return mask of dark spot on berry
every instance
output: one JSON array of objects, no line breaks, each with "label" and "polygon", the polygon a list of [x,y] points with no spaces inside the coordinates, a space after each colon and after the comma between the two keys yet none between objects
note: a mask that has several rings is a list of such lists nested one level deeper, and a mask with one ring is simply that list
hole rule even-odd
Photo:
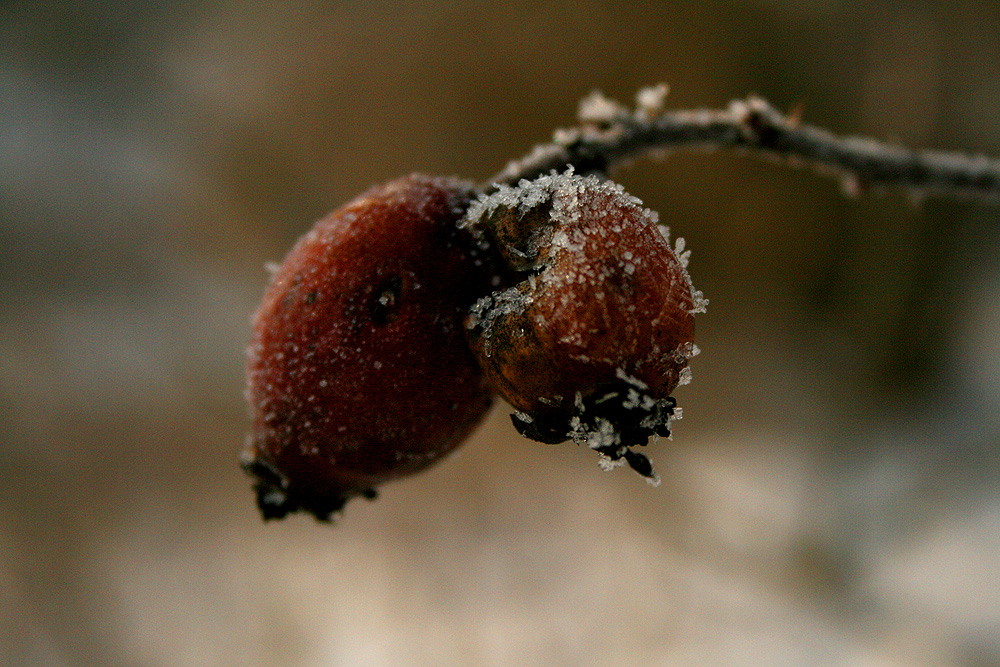
[{"label": "dark spot on berry", "polygon": [[394,276],[385,280],[374,290],[373,295],[369,303],[369,312],[372,322],[379,326],[383,326],[393,321],[397,315],[400,304],[400,295],[403,282],[399,276]]}]

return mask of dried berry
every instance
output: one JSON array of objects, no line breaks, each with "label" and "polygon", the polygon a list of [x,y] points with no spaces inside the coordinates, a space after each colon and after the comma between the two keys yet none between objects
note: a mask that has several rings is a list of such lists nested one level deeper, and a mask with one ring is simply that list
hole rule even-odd
[{"label": "dried berry", "polygon": [[512,422],[524,436],[550,444],[572,439],[600,452],[606,465],[624,461],[645,477],[655,478],[649,459],[630,448],[645,444],[650,435],[669,436],[671,421],[678,416],[672,390],[689,380],[688,360],[698,352],[693,342],[694,316],[706,303],[690,282],[681,240],[675,254],[652,212],[613,183],[566,172],[504,188],[473,203],[462,225],[475,230],[499,252],[507,266],[518,274],[518,282],[476,302],[468,321],[470,342],[492,385],[516,410]]},{"label": "dried berry", "polygon": [[294,247],[276,271],[253,321],[253,338],[248,350],[248,396],[253,428],[241,461],[256,478],[257,501],[265,518],[276,518],[301,508],[324,520],[354,495],[374,497],[376,485],[427,468],[457,446],[485,414],[491,397],[481,369],[466,342],[463,321],[472,302],[490,290],[490,275],[468,233],[456,227],[473,194],[470,184],[451,179],[410,176],[373,189],[317,223]]}]

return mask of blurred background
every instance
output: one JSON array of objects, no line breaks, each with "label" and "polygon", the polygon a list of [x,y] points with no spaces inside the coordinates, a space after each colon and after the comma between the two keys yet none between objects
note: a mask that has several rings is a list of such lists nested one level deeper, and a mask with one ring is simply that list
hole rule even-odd
[{"label": "blurred background", "polygon": [[653,489],[625,470],[603,473],[591,452],[518,438],[501,404],[464,448],[427,474],[386,486],[377,502],[354,501],[333,528],[302,517],[264,525],[236,459],[247,426],[243,397],[243,352],[265,271],[315,219],[374,184],[414,171],[484,179],[573,121],[578,100],[596,88],[629,104],[640,86],[670,83],[669,108],[719,107],[753,92],[838,133],[870,135],[915,146],[1000,155],[1000,4],[970,0],[747,0],[649,3],[315,2],[110,2],[0,3],[0,618],[0,664],[11,666],[722,665],[1000,666],[1000,209],[966,203],[912,199],[897,191],[847,199],[833,181],[740,155],[684,153],[615,174],[693,248],[692,276],[712,303],[700,320],[693,383],[676,392],[685,414],[672,440],[650,448],[664,484]]}]

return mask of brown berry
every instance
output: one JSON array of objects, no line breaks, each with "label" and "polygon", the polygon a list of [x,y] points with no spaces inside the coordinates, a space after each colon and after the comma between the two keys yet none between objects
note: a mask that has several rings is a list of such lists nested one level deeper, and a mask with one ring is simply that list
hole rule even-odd
[{"label": "brown berry", "polygon": [[649,459],[630,448],[645,443],[651,435],[669,436],[671,421],[677,416],[672,391],[689,379],[688,360],[698,352],[694,344],[694,315],[707,303],[693,287],[686,269],[687,252],[678,257],[652,213],[614,183],[566,173],[523,182],[516,188],[503,187],[472,205],[463,225],[479,231],[519,276],[520,281],[475,303],[468,321],[469,338],[492,386],[516,409],[512,422],[524,436],[550,444],[572,439],[602,453],[604,463],[626,462],[645,477],[655,477]]},{"label": "brown berry", "polygon": [[241,462],[257,479],[258,504],[265,518],[276,518],[301,508],[325,520],[354,495],[373,497],[378,484],[416,472],[435,463],[457,446],[483,417],[491,401],[489,388],[465,338],[463,320],[472,302],[490,290],[490,277],[468,233],[456,226],[473,195],[472,186],[463,181],[414,175],[374,188],[320,221],[297,243],[274,274],[253,321],[253,338],[248,350],[248,398],[253,427]]}]

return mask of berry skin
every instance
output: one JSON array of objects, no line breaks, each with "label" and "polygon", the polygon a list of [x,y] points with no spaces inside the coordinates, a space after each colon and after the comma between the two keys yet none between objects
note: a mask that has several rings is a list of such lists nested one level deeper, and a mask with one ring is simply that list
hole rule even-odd
[{"label": "berry skin", "polygon": [[523,436],[552,444],[572,439],[599,452],[606,466],[626,462],[644,477],[656,479],[649,459],[630,448],[645,443],[651,435],[670,436],[670,423],[676,416],[672,390],[689,380],[688,360],[698,352],[693,342],[695,314],[707,303],[692,285],[685,266],[688,253],[677,256],[651,213],[614,183],[568,173],[542,177],[514,188],[503,187],[472,205],[462,225],[476,230],[518,276],[518,282],[475,303],[468,320],[469,340],[493,388],[515,408],[514,425]]},{"label": "berry skin", "polygon": [[491,275],[469,234],[456,226],[473,195],[472,185],[460,180],[412,175],[375,188],[320,221],[293,248],[273,276],[254,319],[252,340],[247,353],[248,390],[252,429],[240,461],[255,478],[258,503],[265,520],[303,509],[324,521],[354,495],[373,497],[378,484],[417,472],[435,463],[463,441],[487,411],[492,397],[483,374],[466,341],[463,321],[472,302],[490,291]]}]

